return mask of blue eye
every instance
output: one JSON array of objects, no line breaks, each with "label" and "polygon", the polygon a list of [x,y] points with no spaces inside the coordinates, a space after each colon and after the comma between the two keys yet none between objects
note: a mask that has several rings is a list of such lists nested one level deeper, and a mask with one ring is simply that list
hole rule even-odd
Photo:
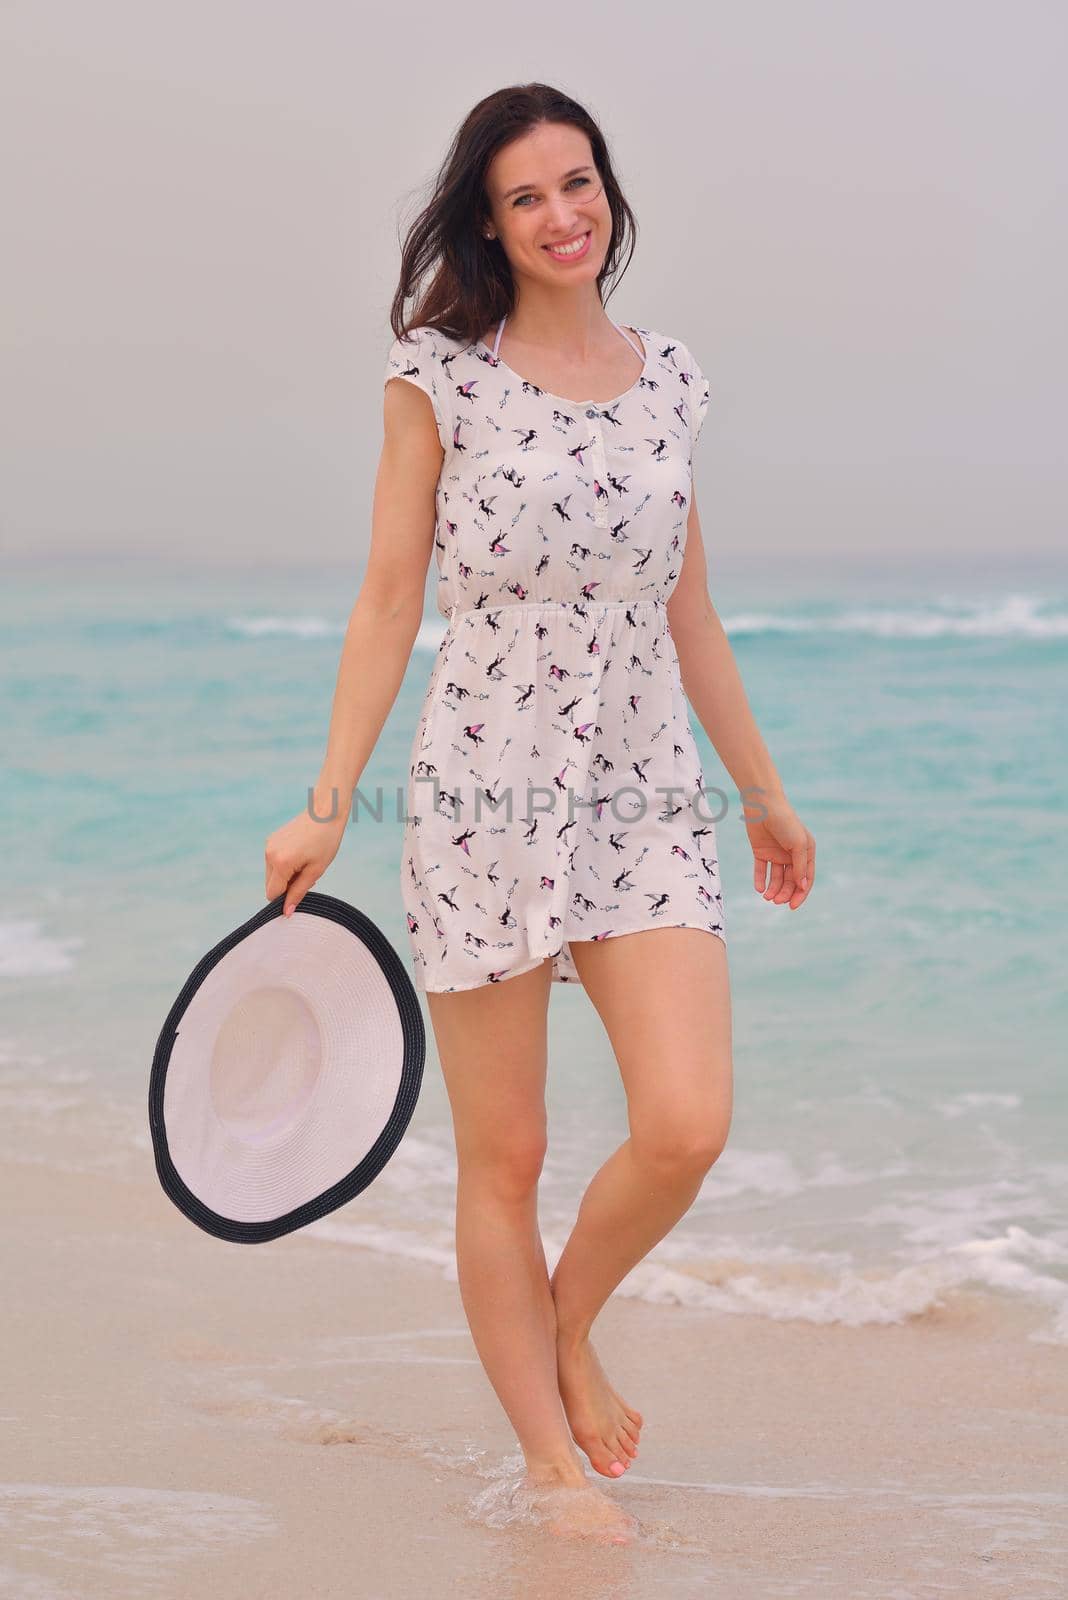
[{"label": "blue eye", "polygon": [[[583,175],[579,175],[570,180],[564,189],[570,189],[574,184],[589,186],[591,182],[590,177]],[[533,197],[529,194],[525,194],[516,198],[513,203],[513,208],[518,207],[522,201]]]}]

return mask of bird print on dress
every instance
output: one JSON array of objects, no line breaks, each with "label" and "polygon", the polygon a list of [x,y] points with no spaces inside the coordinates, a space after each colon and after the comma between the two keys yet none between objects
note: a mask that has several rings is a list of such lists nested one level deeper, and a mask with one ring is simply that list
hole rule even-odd
[{"label": "bird print on dress", "polygon": [[435,555],[438,611],[449,620],[430,673],[411,749],[400,882],[417,988],[442,993],[506,980],[551,958],[553,981],[581,982],[568,944],[661,926],[696,926],[726,940],[715,831],[716,794],[706,793],[666,610],[684,556],[694,448],[709,404],[709,384],[685,344],[643,327],[618,328],[642,366],[630,388],[609,402],[558,397],[512,372],[498,354],[503,320],[491,347],[423,327],[391,346],[384,377],[411,381],[429,396],[444,454],[436,491]]}]

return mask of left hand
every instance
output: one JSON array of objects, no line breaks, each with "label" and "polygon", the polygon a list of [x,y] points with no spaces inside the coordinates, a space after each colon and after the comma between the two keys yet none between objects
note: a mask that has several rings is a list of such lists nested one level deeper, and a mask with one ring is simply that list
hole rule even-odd
[{"label": "left hand", "polygon": [[754,888],[767,900],[775,904],[789,903],[790,909],[797,910],[807,897],[815,879],[815,840],[784,796],[780,794],[746,802],[745,810],[764,810],[760,821],[750,821],[743,817],[754,855]]}]

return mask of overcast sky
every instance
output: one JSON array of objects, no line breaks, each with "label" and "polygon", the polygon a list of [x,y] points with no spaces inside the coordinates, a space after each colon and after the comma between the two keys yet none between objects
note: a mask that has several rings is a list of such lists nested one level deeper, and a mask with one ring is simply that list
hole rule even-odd
[{"label": "overcast sky", "polygon": [[602,124],[640,229],[637,253],[609,312],[685,340],[710,378],[712,403],[697,455],[697,487],[710,559],[792,563],[1052,555],[1066,543],[1065,79],[1068,6],[1031,0],[660,4],[376,7],[322,0],[0,0],[0,159],[3,177],[0,547],[9,556],[73,552],[363,564],[381,427],[381,389],[402,230],[469,106],[496,87],[541,77],[579,98]]}]

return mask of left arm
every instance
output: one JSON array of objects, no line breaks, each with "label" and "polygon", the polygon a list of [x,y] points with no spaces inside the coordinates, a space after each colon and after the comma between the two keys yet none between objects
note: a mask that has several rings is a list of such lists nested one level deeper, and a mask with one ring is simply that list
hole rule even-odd
[{"label": "left arm", "polygon": [[[685,695],[744,801],[752,795],[765,814],[757,821],[742,813],[754,852],[754,886],[765,898],[797,909],[810,891],[815,875],[815,840],[786,799],[783,784],[751,711],[731,647],[708,592],[706,562],[695,491],[691,490],[683,565],[667,605],[668,626],[676,649]],[[771,881],[765,886],[767,864],[771,864]]]}]

